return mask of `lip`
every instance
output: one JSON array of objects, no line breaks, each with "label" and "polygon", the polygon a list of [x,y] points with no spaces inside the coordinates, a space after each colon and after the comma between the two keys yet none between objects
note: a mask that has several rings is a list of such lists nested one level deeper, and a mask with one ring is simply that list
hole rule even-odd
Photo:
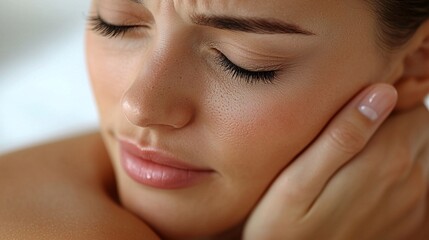
[{"label": "lip", "polygon": [[123,140],[119,140],[121,161],[122,166],[127,174],[134,180],[141,184],[152,187],[164,189],[170,189],[187,188],[199,183],[205,178],[215,172],[213,170],[196,167],[175,158],[160,150],[152,148],[144,148],[132,142]]}]

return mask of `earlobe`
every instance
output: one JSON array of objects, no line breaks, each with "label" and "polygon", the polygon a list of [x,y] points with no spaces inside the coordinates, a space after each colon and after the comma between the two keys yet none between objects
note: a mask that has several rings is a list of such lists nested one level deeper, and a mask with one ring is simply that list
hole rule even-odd
[{"label": "earlobe", "polygon": [[426,96],[429,92],[429,77],[423,78],[414,78],[410,77],[408,78],[404,78],[399,81],[395,84],[398,94],[398,99],[397,104],[395,110],[407,110],[422,105]]}]

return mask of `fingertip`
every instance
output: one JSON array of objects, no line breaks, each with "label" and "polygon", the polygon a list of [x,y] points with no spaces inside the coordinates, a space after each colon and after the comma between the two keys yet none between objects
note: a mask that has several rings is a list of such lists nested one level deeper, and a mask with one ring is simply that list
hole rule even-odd
[{"label": "fingertip", "polygon": [[396,90],[392,85],[386,84],[378,84],[371,87],[368,92],[366,92],[364,96],[358,104],[357,108],[360,113],[365,117],[371,121],[375,122],[384,118],[391,112],[396,104],[398,98],[398,94]]}]

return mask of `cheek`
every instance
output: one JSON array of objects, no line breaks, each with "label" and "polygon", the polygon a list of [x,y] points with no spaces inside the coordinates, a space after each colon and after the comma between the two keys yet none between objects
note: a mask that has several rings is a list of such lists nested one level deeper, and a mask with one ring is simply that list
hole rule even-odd
[{"label": "cheek", "polygon": [[[322,110],[313,106],[322,102],[318,98],[322,93],[301,90],[296,88],[292,90],[275,90],[271,87],[261,85],[251,87],[266,88],[268,90],[256,93],[247,92],[239,94],[229,93],[211,97],[211,111],[207,113],[209,126],[215,134],[208,137],[212,139],[207,150],[214,159],[218,171],[223,173],[229,184],[248,200],[257,199],[264,191],[279,172],[313,139],[335,111],[336,105],[329,106]],[[236,96],[233,98],[226,98],[221,96]]]},{"label": "cheek", "polygon": [[300,77],[289,76],[295,81],[285,81],[276,85],[268,85],[242,86],[235,92],[218,90],[212,94],[207,102],[207,112],[209,125],[215,135],[209,136],[216,141],[209,143],[212,156],[217,156],[216,161],[221,172],[225,172],[232,182],[237,188],[255,195],[262,193],[279,172],[283,169],[309,144],[313,141],[329,121],[343,105],[347,103],[353,96],[374,78],[375,72],[365,69],[365,64],[349,63],[333,68],[332,58],[330,67],[307,68],[307,71],[300,71]]}]

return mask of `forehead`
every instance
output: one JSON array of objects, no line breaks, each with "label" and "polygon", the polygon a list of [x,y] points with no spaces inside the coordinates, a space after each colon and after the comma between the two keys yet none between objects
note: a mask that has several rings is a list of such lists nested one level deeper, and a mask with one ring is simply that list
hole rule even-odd
[{"label": "forehead", "polygon": [[222,10],[241,12],[252,11],[264,12],[265,10],[271,13],[274,11],[281,12],[292,8],[296,10],[299,8],[312,8],[316,6],[323,8],[323,6],[332,6],[335,0],[325,0],[321,1],[307,0],[266,0],[262,1],[258,0],[174,0],[175,6],[183,6],[201,9]]},{"label": "forehead", "polygon": [[[372,20],[371,12],[368,5],[362,0],[268,0],[173,0],[174,10],[184,16],[194,13],[200,13],[212,15],[224,15],[246,17],[275,18],[297,24],[314,32],[320,32],[330,26],[336,28],[342,25],[347,25],[352,28],[354,24],[360,24]],[[157,5],[162,5],[161,1],[155,1]]]},{"label": "forehead", "polygon": [[[368,5],[362,0],[292,0],[221,0],[174,0],[174,5],[177,10],[182,9],[210,12],[219,14],[226,13],[232,13],[241,15],[256,14],[262,17],[299,17],[304,15],[308,18],[310,13],[318,16],[345,11],[349,12],[361,9]],[[160,0],[158,3],[162,4]]]}]

